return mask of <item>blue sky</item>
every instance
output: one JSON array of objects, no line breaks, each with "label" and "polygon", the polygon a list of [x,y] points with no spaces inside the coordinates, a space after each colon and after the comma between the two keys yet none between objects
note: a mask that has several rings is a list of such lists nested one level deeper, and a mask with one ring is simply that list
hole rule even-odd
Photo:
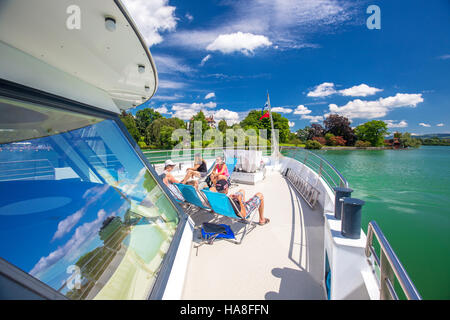
[{"label": "blue sky", "polygon": [[[157,66],[160,83],[157,93],[148,104],[167,116],[176,116],[186,120],[200,109],[219,120],[225,118],[230,124],[243,119],[249,110],[262,108],[269,90],[272,108],[288,118],[293,131],[315,122],[320,123],[328,113],[337,113],[350,117],[353,126],[375,119],[387,120],[391,131],[406,131],[418,134],[450,132],[450,2],[446,0],[420,1],[254,0],[239,1],[223,0],[197,1],[165,0],[123,0],[148,44]],[[370,5],[377,5],[380,9],[381,29],[368,30],[366,20],[372,15],[365,12]],[[147,105],[135,108],[134,113]]]}]

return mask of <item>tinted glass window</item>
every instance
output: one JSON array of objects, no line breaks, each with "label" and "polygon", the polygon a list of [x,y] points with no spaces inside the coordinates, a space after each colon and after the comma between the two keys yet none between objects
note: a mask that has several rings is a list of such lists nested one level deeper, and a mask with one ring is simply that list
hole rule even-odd
[{"label": "tinted glass window", "polygon": [[8,119],[2,117],[0,127],[0,256],[35,277],[72,299],[146,299],[150,293],[178,223],[178,216],[175,208],[147,169],[114,121],[8,100],[0,98],[0,114],[8,113]]}]

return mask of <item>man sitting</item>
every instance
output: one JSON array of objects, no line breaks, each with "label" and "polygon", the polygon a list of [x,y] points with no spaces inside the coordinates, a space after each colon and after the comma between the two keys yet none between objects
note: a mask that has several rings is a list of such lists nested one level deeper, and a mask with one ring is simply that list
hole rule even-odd
[{"label": "man sitting", "polygon": [[169,159],[165,161],[164,173],[160,175],[160,176],[164,183],[169,189],[176,198],[184,202],[184,198],[174,184],[175,183],[189,184],[195,186],[193,187],[198,188],[198,182],[196,181],[187,181],[186,177],[181,181],[179,181],[173,176],[171,172],[174,168],[176,164],[171,160]]},{"label": "man sitting", "polygon": [[207,175],[207,164],[205,160],[202,157],[200,153],[196,153],[195,156],[194,162],[194,166],[195,167],[186,169],[187,173],[184,179],[183,180],[187,181],[192,178],[197,177],[197,178],[204,177]]},{"label": "man sitting", "polygon": [[[234,202],[235,205],[233,208],[238,216],[244,219],[254,210],[259,209],[259,225],[264,225],[270,222],[270,220],[264,217],[264,199],[263,194],[258,192],[251,198],[247,201],[245,201],[245,190],[239,190],[238,192],[229,196],[230,200]],[[210,189],[212,191],[216,191],[220,193],[228,194],[229,187],[228,183],[226,179],[220,179],[216,182],[215,186]],[[238,209],[237,213],[235,208],[235,206]]]}]

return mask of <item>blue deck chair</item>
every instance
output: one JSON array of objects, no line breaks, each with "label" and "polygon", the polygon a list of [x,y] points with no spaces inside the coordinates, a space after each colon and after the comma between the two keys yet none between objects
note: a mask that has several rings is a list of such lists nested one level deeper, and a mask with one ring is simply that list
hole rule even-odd
[{"label": "blue deck chair", "polygon": [[[225,161],[229,174],[229,176],[227,180],[229,185],[231,186],[231,176],[236,166],[237,162],[237,158],[233,158],[235,157],[231,158],[227,158]],[[216,163],[215,160],[214,162],[208,171],[206,176],[210,175],[210,174]],[[206,177],[205,178],[206,180]]]},{"label": "blue deck chair", "polygon": [[182,194],[186,202],[200,208],[208,210],[212,209],[204,205],[199,196],[194,186],[177,183],[174,184],[178,187],[178,188]]},{"label": "blue deck chair", "polygon": [[[214,192],[205,189],[201,191],[205,194],[205,195],[214,213],[227,217],[234,220],[239,220],[237,221],[245,225],[240,241],[235,241],[236,245],[242,243],[244,236],[251,231],[258,225],[252,221],[254,213],[259,210],[257,208],[251,212],[247,213],[247,215],[244,219],[236,214],[234,210],[239,211],[235,206],[234,202],[229,199],[228,196],[222,193]],[[247,233],[247,228],[250,224],[251,228]]]},{"label": "blue deck chair", "polygon": [[236,166],[237,162],[237,158],[233,158],[235,157],[231,158],[227,158],[225,162],[229,173],[228,183],[231,187],[231,177],[234,170]]}]

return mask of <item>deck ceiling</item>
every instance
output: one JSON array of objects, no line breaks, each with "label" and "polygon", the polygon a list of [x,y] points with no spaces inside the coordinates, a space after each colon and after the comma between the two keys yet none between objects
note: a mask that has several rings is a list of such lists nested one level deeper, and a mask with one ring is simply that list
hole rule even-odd
[{"label": "deck ceiling", "polygon": [[[114,102],[118,111],[131,108],[146,101],[155,93],[157,85],[157,72],[147,47],[126,16],[125,12],[120,1],[106,0],[99,1],[85,0],[41,0],[37,1],[21,0],[1,0],[0,5],[0,41],[70,75],[79,79],[88,84],[105,92]],[[72,4],[80,8],[80,29],[68,29],[67,24],[72,12],[66,12]],[[116,21],[116,29],[112,31],[107,30],[105,26],[105,16],[112,16]],[[138,72],[138,65],[143,65],[146,70],[142,73]],[[40,84],[36,82],[35,87],[41,89]],[[31,74],[34,70],[25,70]],[[52,88],[47,88],[50,93]]]}]

